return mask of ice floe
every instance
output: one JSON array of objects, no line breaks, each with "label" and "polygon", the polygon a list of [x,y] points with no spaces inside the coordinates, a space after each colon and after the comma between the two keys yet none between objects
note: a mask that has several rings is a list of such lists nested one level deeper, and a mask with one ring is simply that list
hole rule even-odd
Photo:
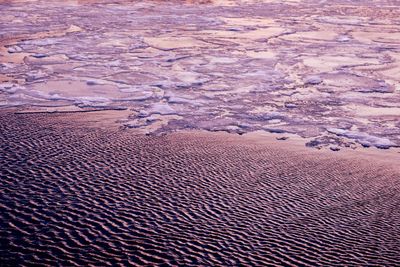
[{"label": "ice floe", "polygon": [[355,140],[362,145],[367,147],[372,146],[383,149],[387,149],[391,147],[395,147],[398,145],[387,138],[374,136],[367,133],[354,131],[347,130],[336,128],[328,128],[327,130],[328,132],[339,136],[343,136]]},{"label": "ice floe", "polygon": [[314,85],[322,83],[322,78],[320,76],[314,75],[309,76],[305,77],[304,82],[305,80],[305,84],[309,84]]},{"label": "ice floe", "polygon": [[149,108],[148,113],[151,114],[155,114],[168,115],[175,114],[177,113],[175,109],[171,107],[168,103],[155,103]]}]

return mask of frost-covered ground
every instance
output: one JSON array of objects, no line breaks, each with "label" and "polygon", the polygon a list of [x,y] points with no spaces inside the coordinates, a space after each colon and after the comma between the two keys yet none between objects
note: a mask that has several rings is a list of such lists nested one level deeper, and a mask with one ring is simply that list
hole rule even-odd
[{"label": "frost-covered ground", "polygon": [[120,123],[126,126],[156,133],[185,129],[220,130],[239,133],[261,130],[280,133],[292,133],[313,139],[306,145],[318,147],[328,145],[354,147],[358,144],[386,148],[400,145],[400,9],[397,1],[344,1],[206,1],[202,3],[177,1],[0,1],[0,107],[33,111],[76,111],[90,109],[131,109],[131,115]]}]

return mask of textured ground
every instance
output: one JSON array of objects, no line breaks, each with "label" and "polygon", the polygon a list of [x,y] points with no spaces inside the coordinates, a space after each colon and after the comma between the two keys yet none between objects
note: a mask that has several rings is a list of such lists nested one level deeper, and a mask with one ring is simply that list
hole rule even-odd
[{"label": "textured ground", "polygon": [[0,28],[0,82],[0,107],[18,106],[22,109],[61,110],[78,110],[88,108],[131,108],[131,114],[123,123],[127,126],[155,133],[194,128],[216,131],[220,130],[239,133],[260,130],[275,132],[288,132],[316,139],[308,145],[317,147],[329,144],[353,147],[357,144],[386,148],[400,145],[400,87],[399,83],[400,63],[400,14],[397,1],[382,0],[374,1],[320,1],[314,0],[300,1],[33,1],[4,1],[0,2],[0,24],[8,26]]},{"label": "textured ground", "polygon": [[95,121],[104,121],[104,116],[93,117],[90,123],[83,123],[93,114],[26,114],[0,113],[0,266],[57,266],[125,266],[129,265],[146,266],[240,266],[400,266],[400,170],[395,162],[363,156],[345,156],[344,152],[335,153],[299,148],[280,147],[281,141],[269,144],[247,140],[242,136],[211,133],[175,133],[162,136],[137,135],[133,131],[91,125]]}]

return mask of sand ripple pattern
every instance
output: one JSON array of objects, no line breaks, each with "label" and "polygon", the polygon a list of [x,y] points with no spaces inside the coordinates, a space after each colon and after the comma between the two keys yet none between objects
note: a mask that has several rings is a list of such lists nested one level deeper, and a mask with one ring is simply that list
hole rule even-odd
[{"label": "sand ripple pattern", "polygon": [[344,161],[333,157],[328,161],[264,146],[236,143],[204,135],[174,134],[163,136],[137,136],[131,131],[89,128],[70,123],[71,118],[60,115],[23,115],[1,114],[0,119],[0,242],[0,266],[56,266],[267,266],[395,266],[400,264],[400,175],[398,170],[372,162]]}]

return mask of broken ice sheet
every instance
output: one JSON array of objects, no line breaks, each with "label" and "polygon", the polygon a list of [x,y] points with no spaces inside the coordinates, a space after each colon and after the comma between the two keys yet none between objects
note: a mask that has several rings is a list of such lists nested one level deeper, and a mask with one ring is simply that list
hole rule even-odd
[{"label": "broken ice sheet", "polygon": [[343,136],[355,140],[362,145],[367,147],[372,146],[383,149],[389,149],[387,148],[398,146],[398,145],[387,138],[374,136],[363,132],[361,132],[346,130],[335,128],[329,128],[326,130],[330,133],[335,134],[339,136]]},{"label": "broken ice sheet", "polygon": [[[360,131],[361,135],[353,133],[331,134],[340,139],[358,140],[359,144],[384,147],[400,144],[400,130],[395,126],[400,124],[400,93],[399,86],[400,54],[397,48],[399,25],[393,22],[391,16],[398,17],[397,10],[386,14],[384,19],[374,15],[377,9],[359,1],[352,12],[335,16],[329,6],[316,15],[312,5],[304,5],[296,1],[284,2],[275,1],[220,1],[199,5],[166,1],[151,2],[135,1],[120,5],[104,1],[100,4],[73,2],[65,2],[61,9],[60,3],[39,1],[24,2],[23,10],[18,2],[2,6],[1,24],[7,25],[7,30],[0,29],[0,35],[4,37],[0,54],[4,60],[0,64],[1,78],[6,83],[0,87],[2,106],[22,105],[26,110],[35,105],[49,106],[72,105],[76,107],[93,106],[122,106],[142,113],[143,118],[155,116],[164,123],[163,117],[180,115],[175,122],[163,128],[170,130],[187,127],[238,132],[244,129],[241,125],[248,125],[246,131],[261,129],[290,131],[297,134],[317,137],[326,135],[326,128]],[[278,12],[283,6],[288,10],[283,17]],[[348,128],[338,123],[345,118]],[[64,12],[64,20],[59,19],[60,9]],[[303,17],[311,12],[315,15]],[[376,140],[373,136],[387,140]],[[382,8],[389,8],[382,2]]]}]

